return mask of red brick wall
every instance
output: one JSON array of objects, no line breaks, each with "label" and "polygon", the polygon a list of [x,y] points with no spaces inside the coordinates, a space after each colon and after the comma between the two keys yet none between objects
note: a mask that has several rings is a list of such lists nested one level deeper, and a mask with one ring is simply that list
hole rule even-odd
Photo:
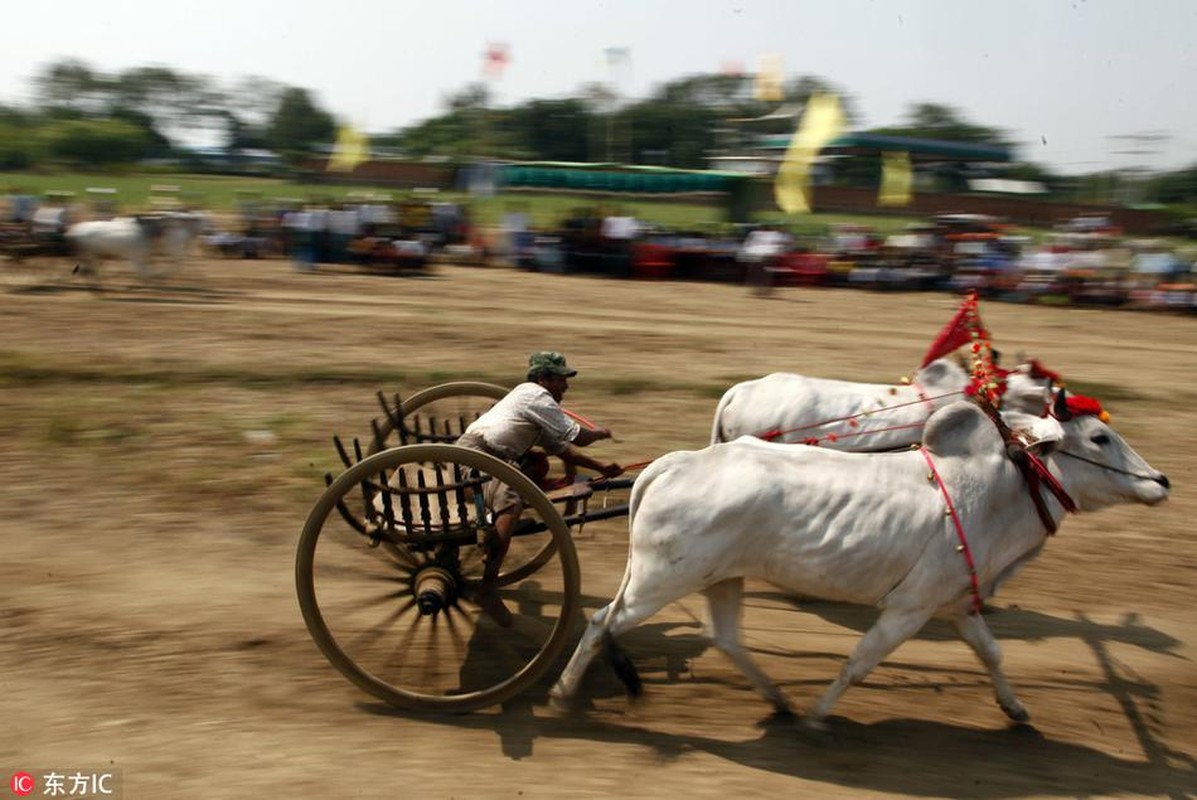
[{"label": "red brick wall", "polygon": [[1077,216],[1100,214],[1109,217],[1113,223],[1129,234],[1140,235],[1151,234],[1169,218],[1157,211],[1050,202],[1027,198],[965,194],[915,194],[908,206],[892,209],[879,208],[876,203],[877,193],[875,189],[828,186],[816,186],[811,203],[816,212],[895,214],[905,216],[925,216],[943,213],[977,213],[1004,217],[1018,224],[1039,227],[1049,227]]},{"label": "red brick wall", "polygon": [[455,167],[449,165],[391,161],[372,161],[359,164],[349,172],[329,172],[325,170],[327,159],[313,159],[303,163],[304,179],[318,183],[339,183],[381,185],[399,188],[431,188],[448,189],[453,187],[456,171]]}]

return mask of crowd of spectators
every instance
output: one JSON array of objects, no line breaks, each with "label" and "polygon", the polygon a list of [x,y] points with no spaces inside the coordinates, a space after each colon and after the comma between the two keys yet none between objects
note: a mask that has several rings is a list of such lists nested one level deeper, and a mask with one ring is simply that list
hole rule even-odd
[{"label": "crowd of spectators", "polygon": [[[836,224],[820,235],[798,234],[780,225],[724,226],[719,230],[670,230],[643,222],[620,205],[577,207],[551,228],[536,227],[526,201],[507,201],[494,231],[472,226],[468,205],[412,195],[399,200],[368,194],[339,201],[247,200],[239,204],[233,222],[201,238],[211,252],[240,258],[287,257],[303,272],[324,264],[353,264],[394,270],[425,267],[438,252],[458,262],[501,264],[537,271],[592,273],[621,278],[738,281],[762,296],[781,286],[844,286],[883,290],[976,291],[983,296],[1010,301],[1164,308],[1197,311],[1197,248],[1175,245],[1176,240],[1128,238],[1101,216],[1076,218],[1034,237],[990,216],[948,213],[885,235],[862,224]],[[10,192],[0,210],[3,237],[60,243],[69,224],[95,214],[61,192],[39,197]]]},{"label": "crowd of spectators", "polygon": [[1035,238],[991,217],[948,213],[885,236],[859,223],[834,225],[823,235],[796,235],[777,225],[743,226],[722,233],[669,231],[635,222],[620,226],[637,231],[633,240],[608,236],[612,221],[625,216],[614,210],[605,216],[583,208],[554,231],[519,230],[515,262],[526,268],[552,272],[594,272],[619,277],[740,281],[762,296],[784,285],[844,286],[883,290],[977,291],[983,296],[1016,302],[1179,308],[1197,311],[1197,249],[1178,247],[1164,239],[1130,239],[1098,217],[1073,220]]}]

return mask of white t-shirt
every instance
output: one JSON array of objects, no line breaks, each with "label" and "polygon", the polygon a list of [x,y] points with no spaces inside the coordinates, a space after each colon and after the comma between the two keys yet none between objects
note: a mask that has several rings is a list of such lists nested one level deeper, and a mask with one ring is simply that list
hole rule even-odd
[{"label": "white t-shirt", "polygon": [[639,231],[639,223],[634,217],[622,216],[612,216],[604,218],[602,225],[602,235],[607,239],[630,240],[636,238]]},{"label": "white t-shirt", "polygon": [[789,235],[781,231],[765,230],[758,230],[750,233],[744,242],[738,256],[740,260],[753,262],[780,255],[790,247]]},{"label": "white t-shirt", "polygon": [[462,445],[490,451],[504,458],[515,460],[537,445],[550,454],[560,453],[575,439],[581,429],[579,423],[568,417],[546,388],[532,381],[520,384],[470,425],[457,442]]}]

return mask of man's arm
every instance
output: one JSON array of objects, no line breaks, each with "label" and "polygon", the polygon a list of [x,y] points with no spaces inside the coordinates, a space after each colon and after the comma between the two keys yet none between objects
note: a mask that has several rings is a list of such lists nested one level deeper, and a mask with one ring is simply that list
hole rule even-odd
[{"label": "man's arm", "polygon": [[[623,468],[617,463],[604,463],[584,454],[575,447],[569,445],[557,455],[563,462],[588,469],[599,473],[608,478],[615,477],[623,472]],[[611,438],[609,429],[606,436],[601,438]],[[594,432],[583,429],[583,432]]]},{"label": "man's arm", "polygon": [[582,427],[572,441],[574,445],[584,447],[597,441],[612,438],[612,432],[607,428],[590,428]]}]

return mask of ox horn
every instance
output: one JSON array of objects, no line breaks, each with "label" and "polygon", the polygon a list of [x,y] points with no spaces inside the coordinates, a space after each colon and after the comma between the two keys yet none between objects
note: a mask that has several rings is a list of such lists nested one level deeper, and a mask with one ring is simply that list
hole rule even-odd
[{"label": "ox horn", "polygon": [[1057,392],[1053,410],[1053,416],[1061,422],[1071,420],[1073,416],[1067,405],[1066,389],[1060,388]]}]

